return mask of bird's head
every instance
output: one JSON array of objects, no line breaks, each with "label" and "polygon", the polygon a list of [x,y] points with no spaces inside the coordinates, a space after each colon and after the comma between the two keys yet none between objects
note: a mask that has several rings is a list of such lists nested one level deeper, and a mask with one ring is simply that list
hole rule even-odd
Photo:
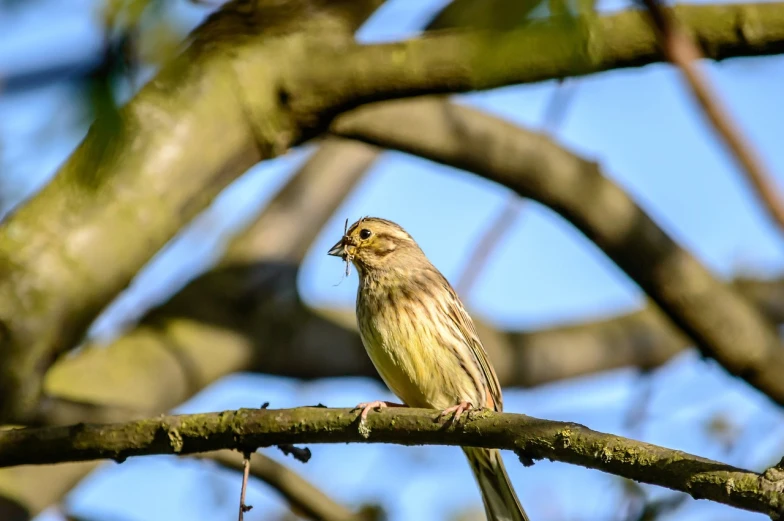
[{"label": "bird's head", "polygon": [[373,217],[364,217],[345,229],[343,237],[329,250],[328,254],[342,258],[345,262],[352,262],[362,274],[379,270],[396,268],[411,265],[424,256],[416,242],[404,229],[395,223],[384,219]]}]

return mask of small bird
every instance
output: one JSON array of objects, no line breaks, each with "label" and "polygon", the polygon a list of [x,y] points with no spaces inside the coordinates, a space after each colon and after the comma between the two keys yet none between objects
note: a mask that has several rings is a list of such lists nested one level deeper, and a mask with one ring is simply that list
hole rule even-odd
[{"label": "small bird", "polygon": [[[440,410],[442,416],[453,412],[453,421],[458,421],[465,411],[485,408],[502,412],[501,388],[471,319],[449,282],[431,263],[411,236],[396,223],[376,217],[364,217],[345,229],[343,237],[327,252],[355,265],[359,278],[356,312],[360,336],[368,354],[384,382],[404,404],[378,401],[358,404],[363,422],[371,410],[405,406]],[[488,521],[529,521],[511,485],[499,451],[495,449],[463,447],[482,494]]]}]

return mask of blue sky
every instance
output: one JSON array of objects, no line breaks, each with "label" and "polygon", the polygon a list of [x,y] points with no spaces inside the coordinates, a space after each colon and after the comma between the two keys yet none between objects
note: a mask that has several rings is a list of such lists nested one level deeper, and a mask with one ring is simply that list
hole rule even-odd
[{"label": "blue sky", "polygon": [[[605,174],[623,186],[658,223],[721,277],[735,273],[776,274],[784,264],[784,243],[756,203],[754,195],[696,108],[679,75],[664,64],[582,78],[556,139],[573,150],[602,164]],[[784,454],[784,417],[744,384],[727,377],[716,365],[686,353],[643,381],[630,370],[527,390],[505,390],[505,409],[547,418],[566,420],[758,469]],[[393,219],[408,229],[447,277],[455,281],[476,238],[507,201],[510,192],[469,174],[402,154],[386,153],[325,226],[306,259],[298,285],[309,304],[352,306],[356,289],[355,274],[338,284],[343,266],[324,252],[341,233],[344,219],[369,214]],[[524,329],[606,315],[634,308],[640,301],[640,291],[571,225],[537,203],[525,202],[521,214],[466,300],[473,313],[506,328]],[[393,521],[435,519],[481,503],[459,449],[380,446],[311,446],[315,456],[307,466],[268,451],[347,504],[382,500]],[[140,520],[182,520],[234,516],[239,476],[202,463],[155,457],[108,465],[85,481],[68,497],[67,506],[77,512],[105,519]],[[96,324],[92,332],[99,339],[110,339],[119,324],[135,318],[219,257],[226,233],[247,222],[310,152],[307,148],[255,167],[224,192],[211,207],[163,250]],[[21,199],[42,185],[83,136],[86,122],[69,86],[56,85],[25,93],[0,95],[0,192]],[[92,54],[100,41],[93,0],[37,0],[0,14],[0,75],[42,63]],[[784,100],[780,95],[784,69],[783,58],[758,58],[709,65],[706,70],[734,116],[784,188]],[[619,481],[609,475],[548,461],[524,469],[507,453],[509,473],[532,519],[621,520]],[[214,385],[177,410],[193,412],[252,406],[268,400],[276,408],[320,402],[342,407],[391,395],[376,382],[363,379],[334,379],[305,384],[287,379],[254,375],[235,375]],[[554,82],[458,96],[458,100],[530,128],[539,128]],[[392,0],[359,33],[364,42],[410,37],[444,1]],[[681,519],[706,517],[750,519],[763,517],[701,502],[689,502],[670,517]],[[249,502],[255,506],[247,520],[271,519],[286,508],[263,484],[252,484]],[[717,415],[727,417],[740,432],[736,448],[728,453],[706,430],[706,423]],[[623,422],[648,383],[653,388],[648,421],[634,431]],[[205,10],[175,0],[169,9],[183,28],[197,23]],[[666,493],[653,487],[645,489],[654,497]]]}]

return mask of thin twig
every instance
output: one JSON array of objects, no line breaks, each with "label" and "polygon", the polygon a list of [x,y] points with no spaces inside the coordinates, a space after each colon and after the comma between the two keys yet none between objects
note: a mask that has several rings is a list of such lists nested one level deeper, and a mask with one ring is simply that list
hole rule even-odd
[{"label": "thin twig", "polygon": [[458,293],[464,298],[466,298],[489,259],[491,254],[514,223],[522,206],[522,202],[518,194],[511,193],[508,198],[502,210],[487,227],[483,232],[456,284]]},{"label": "thin twig", "polygon": [[730,150],[736,161],[756,192],[768,214],[784,234],[784,203],[770,173],[752,144],[747,140],[722,103],[697,61],[704,58],[702,51],[691,37],[670,13],[668,8],[663,7],[658,0],[641,0],[646,7],[656,31],[666,58],[680,69],[690,88],[692,93],[716,132]]},{"label": "thin twig", "polygon": [[568,79],[564,78],[559,81],[552,93],[544,110],[541,128],[543,132],[552,136],[560,129],[566,117],[569,108],[574,98],[577,87],[577,79]]},{"label": "thin twig", "polygon": [[[485,229],[458,279],[457,290],[460,295],[466,298],[472,289],[478,277],[488,262],[492,252],[496,249],[501,240],[512,227],[520,213],[524,202],[517,194],[511,193],[502,210]],[[573,99],[576,85],[574,80],[561,79],[555,87],[545,107],[543,116],[542,131],[551,135],[557,132],[564,120],[570,103]]]},{"label": "thin twig", "polygon": [[[304,518],[322,521],[359,521],[364,518],[361,514],[352,512],[349,508],[337,502],[292,469],[280,463],[261,453],[255,453],[250,466],[250,475],[262,481],[280,494],[291,507],[293,511],[302,512]],[[243,471],[244,467],[242,462],[234,451],[223,450],[200,455],[200,457],[212,459],[225,467]]]},{"label": "thin twig", "polygon": [[312,455],[310,449],[306,447],[302,448],[289,444],[280,444],[276,446],[285,455],[291,455],[295,459],[303,463],[307,463],[310,459]]},{"label": "thin twig", "polygon": [[238,517],[238,521],[243,521],[244,513],[250,511],[253,507],[249,505],[246,505],[245,500],[247,484],[249,477],[251,458],[252,452],[243,452],[243,478],[242,482]]},{"label": "thin twig", "polygon": [[641,428],[644,421],[649,418],[651,402],[654,394],[654,383],[653,379],[654,375],[651,371],[643,370],[638,376],[638,393],[632,399],[629,407],[625,414],[624,425],[627,429],[638,435],[642,435]]}]

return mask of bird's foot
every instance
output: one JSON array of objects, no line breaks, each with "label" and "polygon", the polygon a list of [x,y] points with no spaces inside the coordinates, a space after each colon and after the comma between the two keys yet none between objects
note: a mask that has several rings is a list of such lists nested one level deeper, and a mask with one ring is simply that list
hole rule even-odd
[{"label": "bird's foot", "polygon": [[355,411],[361,409],[360,420],[361,423],[364,423],[367,419],[368,414],[372,410],[378,411],[384,408],[391,407],[406,407],[406,405],[393,402],[389,402],[376,400],[371,402],[364,402],[357,405],[352,411]]},{"label": "bird's foot", "polygon": [[454,413],[452,420],[453,422],[457,422],[465,411],[469,411],[473,409],[473,404],[464,400],[463,402],[445,409],[439,414],[438,418],[439,420],[450,413]]}]

